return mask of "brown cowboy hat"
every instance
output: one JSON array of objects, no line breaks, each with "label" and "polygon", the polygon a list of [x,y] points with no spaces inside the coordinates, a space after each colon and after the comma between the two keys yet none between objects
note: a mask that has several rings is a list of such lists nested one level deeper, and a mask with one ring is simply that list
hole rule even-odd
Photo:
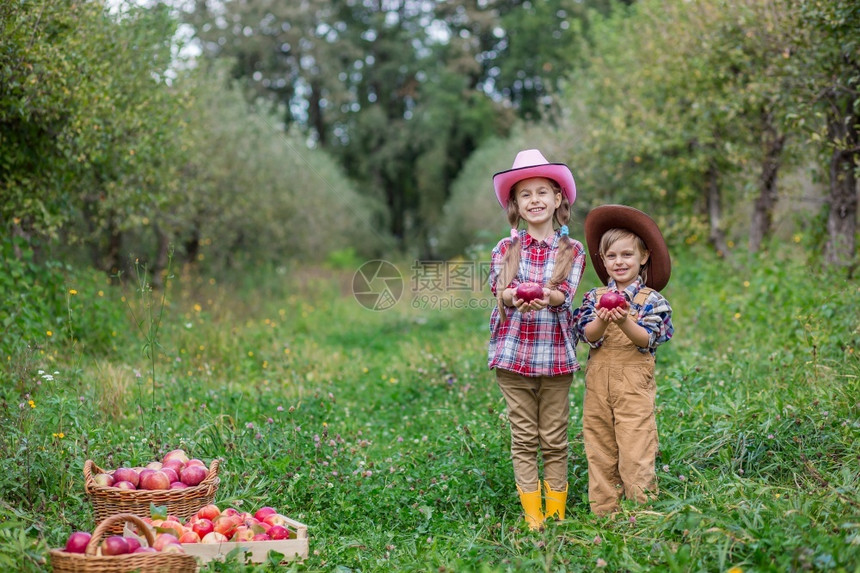
[{"label": "brown cowboy hat", "polygon": [[631,207],[622,205],[604,205],[592,209],[586,217],[584,224],[586,240],[592,263],[599,278],[604,284],[608,284],[608,273],[599,254],[600,239],[607,230],[615,228],[626,229],[642,238],[650,253],[646,285],[658,291],[662,290],[669,281],[671,273],[671,262],[665,241],[657,225],[652,218],[643,212]]}]

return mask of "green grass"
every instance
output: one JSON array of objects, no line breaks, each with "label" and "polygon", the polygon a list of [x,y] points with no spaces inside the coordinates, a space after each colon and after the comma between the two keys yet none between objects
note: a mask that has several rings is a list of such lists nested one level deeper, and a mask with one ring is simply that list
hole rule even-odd
[{"label": "green grass", "polygon": [[[204,459],[223,458],[218,505],[272,505],[309,526],[311,554],[298,571],[780,571],[860,571],[860,358],[860,290],[855,282],[820,273],[785,250],[729,264],[693,250],[678,255],[667,295],[675,311],[676,337],[658,351],[659,499],[648,506],[627,505],[615,517],[598,518],[588,513],[586,469],[581,434],[582,374],[576,375],[572,395],[570,490],[567,520],[536,533],[525,530],[513,482],[503,399],[486,364],[488,309],[419,309],[410,305],[409,264],[402,266],[407,285],[403,301],[381,313],[363,309],[350,295],[351,270],[297,269],[269,277],[245,277],[243,289],[184,276],[173,279],[157,334],[154,373],[143,349],[153,331],[133,325],[129,315],[160,303],[160,293],[106,293],[122,311],[107,312],[109,324],[90,326],[110,332],[110,350],[90,351],[85,344],[56,336],[33,348],[7,356],[0,399],[0,570],[43,571],[49,548],[60,546],[72,530],[95,528],[83,488],[83,463],[90,458],[103,467],[141,463],[178,446]],[[69,322],[82,322],[91,305],[106,306],[94,290],[69,284],[77,292]],[[265,570],[233,560],[203,571]],[[489,299],[486,291],[453,293],[462,299]],[[590,270],[582,288],[595,284]]]}]

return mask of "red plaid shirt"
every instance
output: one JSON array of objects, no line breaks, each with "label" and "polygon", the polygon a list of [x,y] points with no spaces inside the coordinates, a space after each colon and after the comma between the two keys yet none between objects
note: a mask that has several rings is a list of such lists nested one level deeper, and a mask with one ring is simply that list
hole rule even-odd
[{"label": "red plaid shirt", "polygon": [[[573,264],[568,278],[556,288],[566,296],[563,304],[523,314],[512,308],[507,309],[505,322],[500,324],[498,308],[493,309],[490,321],[490,339],[488,353],[488,365],[491,369],[497,367],[530,377],[568,374],[581,369],[576,357],[576,340],[571,331],[572,321],[571,304],[585,267],[585,252],[581,243],[573,240]],[[520,230],[522,248],[518,273],[509,286],[513,289],[522,282],[532,281],[544,285],[548,284],[553,272],[560,236],[558,232],[547,242],[534,240],[526,231]],[[497,295],[496,282],[502,267],[503,256],[513,241],[509,237],[500,241],[493,250],[489,282],[493,295]]]}]

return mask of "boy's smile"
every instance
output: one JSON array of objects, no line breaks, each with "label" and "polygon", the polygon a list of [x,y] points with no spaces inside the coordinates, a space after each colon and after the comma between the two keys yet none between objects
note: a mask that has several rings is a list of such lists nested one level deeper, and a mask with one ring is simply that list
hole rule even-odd
[{"label": "boy's smile", "polygon": [[639,274],[642,265],[647,262],[649,253],[640,251],[633,237],[626,237],[618,240],[611,244],[607,250],[601,255],[606,269],[610,277],[616,281],[618,289],[622,290],[634,282]]}]

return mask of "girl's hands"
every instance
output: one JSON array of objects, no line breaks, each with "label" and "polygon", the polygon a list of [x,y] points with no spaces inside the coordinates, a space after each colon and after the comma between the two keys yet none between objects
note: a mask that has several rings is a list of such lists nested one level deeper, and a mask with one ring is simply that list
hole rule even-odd
[{"label": "girl's hands", "polygon": [[531,301],[527,302],[522,299],[516,297],[515,289],[511,289],[513,292],[512,297],[514,305],[520,313],[526,313],[532,311],[541,310],[547,307],[550,301],[550,289],[544,287],[543,290],[544,295],[542,299],[534,299]]}]

